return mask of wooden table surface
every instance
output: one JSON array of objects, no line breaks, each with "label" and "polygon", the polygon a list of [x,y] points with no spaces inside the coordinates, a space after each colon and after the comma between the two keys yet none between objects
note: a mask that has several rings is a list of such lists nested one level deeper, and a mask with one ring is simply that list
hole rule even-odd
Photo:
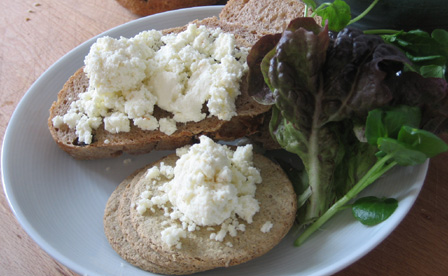
[{"label": "wooden table surface", "polygon": [[[24,0],[20,1],[0,1],[0,14],[0,137],[2,142],[10,118],[16,106],[33,82],[51,65],[69,51],[91,37],[118,25],[138,18],[112,0]],[[336,275],[448,275],[448,154],[444,154],[431,160],[428,174],[422,191],[415,204],[405,219],[389,237],[370,253]],[[17,222],[9,206],[3,191],[0,195],[0,275],[32,275],[37,276],[60,275],[77,275],[50,257],[29,237]],[[445,141],[448,141],[448,136],[444,136]]]}]

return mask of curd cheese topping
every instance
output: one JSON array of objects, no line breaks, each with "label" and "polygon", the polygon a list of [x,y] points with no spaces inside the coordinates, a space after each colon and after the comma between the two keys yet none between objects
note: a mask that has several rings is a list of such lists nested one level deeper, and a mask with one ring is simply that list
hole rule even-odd
[{"label": "curd cheese topping", "polygon": [[[102,124],[107,131],[114,133],[130,131],[132,124],[144,130],[159,130],[169,135],[176,131],[176,122],[184,123],[192,121],[197,122],[205,118],[206,114],[202,112],[203,104],[207,105],[210,116],[215,116],[222,120],[229,120],[236,115],[235,99],[241,93],[239,87],[241,78],[248,69],[246,60],[249,48],[236,48],[234,36],[219,29],[211,29],[191,23],[184,32],[164,35],[157,30],[145,31],[130,39],[122,37],[118,39],[107,37],[100,38],[94,43],[85,59],[84,71],[89,79],[89,86],[86,92],[79,94],[79,100],[73,101],[66,115],[54,117],[53,124],[56,128],[63,124],[75,129],[79,141],[89,145],[92,141],[92,132]],[[172,113],[172,118],[164,118],[157,120],[153,115],[155,105]]]},{"label": "curd cheese topping", "polygon": [[273,225],[270,221],[266,221],[262,226],[260,230],[261,232],[266,233],[270,231],[273,226]]},{"label": "curd cheese topping", "polygon": [[[253,217],[260,209],[259,202],[255,197],[256,185],[262,181],[260,173],[253,165],[252,145],[241,146],[234,151],[227,146],[218,144],[205,136],[200,136],[200,143],[187,147],[182,148],[176,152],[180,156],[174,168],[162,164],[158,167],[153,167],[147,171],[145,177],[145,181],[159,181],[163,175],[167,180],[159,189],[162,193],[156,196],[149,191],[143,192],[134,206],[142,216],[147,210],[154,212],[157,207],[165,210],[165,215],[180,222],[183,230],[192,232],[203,227],[212,232],[209,238],[218,241],[223,241],[226,235],[236,236],[238,231],[245,231],[246,226],[242,221],[249,224],[253,222]],[[174,227],[164,231],[165,238],[162,239],[170,246],[181,246],[180,238],[185,238],[183,232]],[[270,226],[264,227],[269,231]],[[180,237],[175,233],[179,233]]]}]

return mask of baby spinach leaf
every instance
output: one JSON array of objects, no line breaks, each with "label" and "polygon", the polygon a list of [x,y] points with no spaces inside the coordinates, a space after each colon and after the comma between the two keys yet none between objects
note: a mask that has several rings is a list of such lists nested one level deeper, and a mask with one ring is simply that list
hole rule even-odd
[{"label": "baby spinach leaf", "polygon": [[398,141],[406,144],[408,148],[418,151],[426,155],[428,159],[448,150],[448,145],[441,139],[436,135],[430,132],[423,130],[407,126],[403,126],[400,131],[398,135]]},{"label": "baby spinach leaf", "polygon": [[383,120],[383,116],[384,112],[380,109],[376,109],[369,112],[366,120],[366,124],[370,127],[366,128],[365,135],[366,138],[368,143],[376,146],[379,137],[384,137],[387,132]]},{"label": "baby spinach leaf", "polygon": [[366,125],[369,125],[365,133],[367,140],[369,144],[376,145],[378,138],[383,137],[388,137],[397,138],[399,132],[402,126],[406,125],[414,127],[418,127],[420,123],[421,119],[421,113],[419,107],[414,107],[403,105],[395,107],[387,107],[380,109],[376,109],[369,112],[366,121]]},{"label": "baby spinach leaf", "polygon": [[393,198],[379,198],[372,196],[361,198],[355,201],[352,206],[352,213],[356,219],[365,225],[371,226],[376,225],[384,221],[391,216],[398,206],[398,201]]},{"label": "baby spinach leaf", "polygon": [[[448,65],[448,31],[440,29],[436,29],[430,33],[420,30],[414,30],[407,32],[400,32],[390,35],[383,35],[382,38],[386,41],[400,48],[413,63],[415,70],[425,77],[439,77],[440,73],[443,72],[443,76],[446,80],[448,74],[446,69]],[[428,70],[427,66],[434,66],[432,70]],[[433,70],[435,67],[438,70]]]},{"label": "baby spinach leaf", "polygon": [[448,31],[446,30],[440,29],[436,29],[431,33],[431,37],[436,41],[442,45],[446,47],[448,47]]},{"label": "baby spinach leaf", "polygon": [[340,0],[336,0],[332,3],[324,3],[317,8],[314,13],[321,17],[323,22],[328,21],[329,30],[334,31],[339,31],[347,26],[351,19],[351,13],[350,6],[344,1]]},{"label": "baby spinach leaf", "polygon": [[405,166],[410,166],[424,163],[427,158],[426,154],[416,149],[413,149],[407,146],[407,145],[392,138],[380,137],[378,140],[378,146],[379,150],[385,153],[393,156],[393,160],[400,165]]},{"label": "baby spinach leaf", "polygon": [[431,77],[436,78],[444,78],[446,68],[444,67],[446,66],[434,65],[426,65],[420,67],[420,73],[423,77],[427,78]]}]

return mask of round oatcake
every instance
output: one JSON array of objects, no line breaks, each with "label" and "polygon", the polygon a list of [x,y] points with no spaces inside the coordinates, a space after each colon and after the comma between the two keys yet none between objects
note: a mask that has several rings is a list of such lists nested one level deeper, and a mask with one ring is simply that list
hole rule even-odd
[{"label": "round oatcake", "polygon": [[[210,239],[210,234],[215,233],[220,230],[220,226],[208,227],[201,227],[199,231],[187,232],[187,238],[181,238],[182,248],[171,247],[162,241],[161,234],[162,230],[172,225],[181,225],[179,221],[166,216],[163,210],[147,211],[141,216],[135,208],[130,208],[130,214],[133,226],[139,235],[142,247],[147,246],[172,262],[191,265],[195,267],[205,267],[209,269],[217,267],[228,267],[249,261],[266,253],[281,241],[293,224],[297,207],[295,194],[291,183],[281,168],[263,155],[254,154],[254,166],[260,170],[263,181],[257,185],[255,197],[260,202],[260,211],[254,215],[251,225],[240,219],[239,223],[246,224],[245,232],[239,231],[235,238],[227,234],[222,242]],[[156,196],[159,192],[158,187],[168,180],[163,178],[154,185],[140,178],[135,184],[132,202],[136,202],[142,192],[148,189]],[[178,156],[170,155],[157,163],[163,162],[167,165],[174,166]],[[262,226],[269,220],[273,225],[269,232],[265,233],[261,231]]]}]

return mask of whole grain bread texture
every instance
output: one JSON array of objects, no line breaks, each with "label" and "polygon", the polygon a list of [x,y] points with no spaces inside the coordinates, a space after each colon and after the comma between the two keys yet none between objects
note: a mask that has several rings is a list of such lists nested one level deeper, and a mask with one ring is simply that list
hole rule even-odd
[{"label": "whole grain bread texture", "polygon": [[211,5],[215,4],[219,2],[219,0],[116,0],[119,4],[133,13],[140,16],[145,16],[166,11],[184,8],[199,6]]},{"label": "whole grain bread texture", "polygon": [[[174,166],[178,157],[173,154],[149,165],[130,176],[119,185],[108,201],[104,216],[104,226],[107,238],[119,255],[132,264],[142,269],[161,274],[189,274],[219,267],[227,267],[240,264],[261,256],[277,245],[288,232],[293,224],[297,207],[295,194],[291,183],[286,175],[280,167],[264,156],[254,154],[254,166],[260,170],[262,178],[262,183],[258,184],[255,197],[260,203],[260,211],[254,215],[252,224],[241,221],[247,225],[245,231],[240,232],[234,237],[227,235],[222,242],[210,239],[210,233],[220,231],[220,225],[212,228],[202,227],[198,230],[187,233],[187,238],[182,238],[182,248],[170,247],[161,240],[161,231],[169,226],[181,223],[164,215],[164,210],[147,211],[142,216],[136,211],[135,204],[142,192],[148,190],[156,196],[159,192],[158,187],[168,181],[163,178],[159,181],[150,183],[144,179],[146,171],[153,166],[159,166],[162,162],[167,165]],[[264,233],[259,229],[269,220],[273,225],[269,232]]]},{"label": "whole grain bread texture", "polygon": [[[261,35],[273,34],[283,32],[292,20],[298,17],[304,17],[306,5],[301,0],[281,0],[277,1],[267,0],[229,0],[219,15],[221,21],[232,24],[240,24],[245,28],[253,31]],[[316,17],[315,20],[320,23],[322,18]]]},{"label": "whole grain bread texture", "polygon": [[[237,115],[229,121],[220,120],[215,117],[209,117],[199,122],[177,123],[177,131],[171,135],[167,135],[159,131],[145,131],[131,124],[130,132],[110,133],[105,130],[103,125],[93,131],[93,142],[87,145],[79,142],[75,131],[64,124],[57,128],[53,126],[52,119],[57,115],[63,116],[69,109],[72,102],[77,100],[79,94],[87,90],[89,81],[81,67],[65,84],[59,93],[56,101],[52,104],[48,121],[48,127],[53,138],[60,148],[76,159],[97,159],[115,157],[125,153],[136,154],[147,153],[153,150],[170,150],[195,142],[200,135],[205,135],[216,140],[233,140],[238,138],[254,136],[255,138],[262,136],[261,143],[265,142],[268,147],[272,145],[279,146],[267,135],[260,135],[260,129],[268,123],[270,106],[258,104],[249,94],[246,77],[242,78],[240,86],[241,95],[236,98]],[[304,4],[297,0],[281,0],[277,1],[263,0],[230,0],[223,9],[219,18],[213,17],[191,22],[200,25],[204,25],[210,28],[220,28],[224,31],[234,34],[237,41],[237,46],[251,47],[261,37],[270,33],[281,32],[293,18],[303,15]],[[156,107],[153,115],[158,119],[169,116],[170,114]],[[185,26],[164,30],[164,33],[177,33],[185,30]]]},{"label": "whole grain bread texture", "polygon": [[[57,128],[53,126],[52,119],[58,115],[63,116],[69,109],[72,102],[77,100],[79,94],[88,90],[89,80],[81,67],[66,83],[58,95],[57,101],[52,104],[48,121],[48,127],[53,138],[60,147],[76,159],[98,159],[118,156],[125,152],[132,154],[146,153],[155,150],[169,150],[193,143],[198,136],[204,134],[216,140],[231,140],[255,133],[260,125],[264,122],[266,113],[270,107],[258,104],[249,96],[246,82],[244,77],[240,85],[241,95],[236,98],[237,115],[229,121],[220,120],[216,117],[209,117],[199,122],[177,123],[177,131],[169,136],[159,131],[145,131],[131,124],[130,132],[111,133],[105,130],[103,125],[93,131],[93,140],[91,144],[78,143],[78,138],[74,130],[64,124]],[[214,28],[220,28],[225,31],[234,33],[239,46],[249,47],[256,39],[254,35],[245,31],[245,29],[239,29],[234,25],[225,24],[215,17],[191,22],[200,25],[204,25]],[[157,118],[170,117],[169,113],[156,107],[153,115]],[[182,32],[186,27],[177,27],[164,32]]]}]

